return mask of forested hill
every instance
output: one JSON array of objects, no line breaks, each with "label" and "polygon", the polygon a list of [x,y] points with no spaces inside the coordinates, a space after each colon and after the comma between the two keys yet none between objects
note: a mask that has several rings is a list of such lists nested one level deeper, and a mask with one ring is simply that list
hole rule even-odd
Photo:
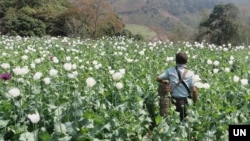
[{"label": "forested hill", "polygon": [[[197,27],[201,21],[207,18],[213,9],[215,5],[229,3],[234,3],[240,10],[243,15],[249,17],[250,10],[249,8],[250,4],[250,0],[109,0],[114,9],[126,24],[133,24],[146,26],[151,28],[157,30],[163,34],[167,32],[168,36],[172,36],[171,38],[178,36],[178,39],[183,38],[189,37],[189,35],[193,34],[197,31]],[[181,31],[186,33],[184,34],[179,32]],[[183,35],[183,37],[179,36]]]},{"label": "forested hill", "polygon": [[96,39],[105,36],[124,36],[138,40],[143,40],[147,41],[156,40],[164,40],[179,41],[183,40],[188,41],[200,41],[205,40],[216,44],[232,43],[232,37],[235,44],[245,43],[250,44],[250,0],[233,0],[229,1],[223,0],[45,0],[41,1],[21,0],[0,0],[0,34],[5,35],[18,36],[42,36],[46,35],[55,36],[62,36],[88,38]]}]

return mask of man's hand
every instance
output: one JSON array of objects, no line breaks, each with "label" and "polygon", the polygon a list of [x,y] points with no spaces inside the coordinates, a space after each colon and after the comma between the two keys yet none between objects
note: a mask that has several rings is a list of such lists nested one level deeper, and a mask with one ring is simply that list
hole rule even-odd
[{"label": "man's hand", "polygon": [[162,81],[158,76],[156,80],[157,81],[161,83]]},{"label": "man's hand", "polygon": [[171,92],[171,87],[169,83],[169,80],[162,80],[159,78],[157,78],[156,81],[160,82],[158,83],[163,83],[160,85],[164,85],[164,90],[166,93]]}]

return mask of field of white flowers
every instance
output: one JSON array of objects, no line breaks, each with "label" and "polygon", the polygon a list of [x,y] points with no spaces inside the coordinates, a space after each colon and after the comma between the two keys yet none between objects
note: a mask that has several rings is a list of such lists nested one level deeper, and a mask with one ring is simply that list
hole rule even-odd
[{"label": "field of white flowers", "polygon": [[[66,38],[54,38],[50,37],[36,38],[27,38],[0,36],[0,43],[0,140],[39,141],[149,141],[186,141],[196,139],[203,141],[228,140],[228,124],[250,124],[250,88],[248,83],[250,71],[250,49],[246,46],[231,47],[230,45],[224,46],[218,46],[201,43],[189,43],[185,42],[175,43],[152,42],[148,43],[135,41],[121,37],[100,39],[95,41]],[[159,116],[157,89],[158,85],[155,78],[167,68],[175,65],[175,54],[179,51],[185,51],[189,57],[188,67],[195,72],[197,80],[196,84],[199,89],[199,102],[195,105],[189,104],[187,122],[180,123],[178,113],[175,112],[174,105],[170,110],[171,115],[166,117]]]}]

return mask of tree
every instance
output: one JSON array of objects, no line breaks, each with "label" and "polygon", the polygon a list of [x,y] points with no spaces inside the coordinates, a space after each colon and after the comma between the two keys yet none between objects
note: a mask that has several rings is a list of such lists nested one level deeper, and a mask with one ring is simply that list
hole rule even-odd
[{"label": "tree", "polygon": [[48,35],[57,36],[67,36],[82,37],[86,38],[89,37],[95,39],[102,36],[113,36],[120,35],[122,31],[124,26],[120,18],[115,14],[110,5],[108,0],[55,0],[18,0],[0,1],[0,32],[7,35],[36,36]]},{"label": "tree", "polygon": [[[50,1],[46,0],[48,1],[42,5],[41,6],[36,8],[36,14],[34,17],[42,21],[46,24],[46,34],[54,36],[64,36],[66,35],[64,31],[63,23],[58,22],[60,15],[66,12],[71,6],[66,0],[54,1]],[[65,6],[66,4],[67,6],[67,7]]]},{"label": "tree", "polygon": [[[95,39],[98,37],[105,35],[110,36],[115,35],[121,33],[122,30],[124,26],[121,20],[114,12],[112,9],[108,0],[80,0],[75,3],[75,4],[76,9],[78,9],[81,16],[82,28],[84,27],[91,38]],[[71,19],[71,23],[72,21],[74,19]],[[76,21],[76,19],[74,23],[78,22]],[[73,25],[68,25],[71,26]]]},{"label": "tree", "polygon": [[16,5],[17,9],[19,9],[23,7],[28,6],[33,7],[31,8],[42,6],[42,1],[40,0],[18,0],[17,2],[16,0]]},{"label": "tree", "polygon": [[215,6],[212,13],[210,15],[208,19],[201,23],[200,24],[200,32],[198,36],[199,37],[198,39],[199,41],[205,39],[210,42],[218,45],[227,44],[229,43],[236,44],[236,42],[239,37],[238,27],[237,20],[236,20],[238,16],[239,12],[239,9],[233,4],[231,3],[223,5],[221,4]]},{"label": "tree", "polygon": [[63,35],[71,37],[79,37],[86,38],[87,36],[86,32],[87,33],[86,29],[83,24],[82,20],[81,13],[78,8],[70,8],[65,12],[63,13],[58,16],[57,17],[54,23],[55,23],[54,29],[55,33],[52,34],[55,35]]},{"label": "tree", "polygon": [[15,16],[10,18],[5,24],[6,30],[9,35],[14,35],[14,36],[18,35],[23,36],[41,36],[45,35],[45,24],[41,21],[37,19],[35,19],[26,15],[20,14],[19,14]]},{"label": "tree", "polygon": [[33,36],[51,35],[56,32],[54,27],[58,27],[54,23],[56,17],[60,14],[66,11],[68,7],[67,6],[68,3],[67,0],[50,1],[33,0],[10,0],[6,1],[0,1],[0,32],[4,34],[10,35]]}]

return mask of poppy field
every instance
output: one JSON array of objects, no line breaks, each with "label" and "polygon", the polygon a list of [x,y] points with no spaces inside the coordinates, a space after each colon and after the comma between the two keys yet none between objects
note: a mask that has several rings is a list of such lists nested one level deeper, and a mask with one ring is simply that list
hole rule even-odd
[{"label": "poppy field", "polygon": [[[228,125],[235,124],[250,124],[250,89],[248,81],[250,77],[250,46],[233,46],[229,45],[218,46],[206,43],[172,42],[148,42],[136,41],[122,37],[106,38],[95,40],[58,37],[47,37],[37,38],[0,36],[0,43],[0,140],[37,141],[167,141],[190,141],[196,139],[200,141],[210,141],[217,140],[228,141]],[[189,99],[188,116],[185,122],[181,122],[174,106],[169,110],[170,115],[162,118],[159,113],[157,90],[158,84],[154,79],[166,69],[175,66],[175,54],[180,51],[185,51],[189,57],[187,68],[195,72],[195,84],[198,88],[198,102],[194,105]]]}]

